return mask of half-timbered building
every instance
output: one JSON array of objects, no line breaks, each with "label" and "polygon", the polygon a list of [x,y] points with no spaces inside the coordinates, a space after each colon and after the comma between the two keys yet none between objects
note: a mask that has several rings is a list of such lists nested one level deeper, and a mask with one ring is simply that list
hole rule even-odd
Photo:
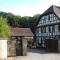
[{"label": "half-timbered building", "polygon": [[[36,46],[39,47],[46,47],[47,45],[47,44],[46,40],[50,40],[54,39],[55,41],[55,39],[59,40],[60,36],[60,7],[52,5],[52,6],[47,9],[41,16],[40,14],[40,17],[37,22],[36,29]],[[54,45],[54,44],[53,43],[53,45]]]}]

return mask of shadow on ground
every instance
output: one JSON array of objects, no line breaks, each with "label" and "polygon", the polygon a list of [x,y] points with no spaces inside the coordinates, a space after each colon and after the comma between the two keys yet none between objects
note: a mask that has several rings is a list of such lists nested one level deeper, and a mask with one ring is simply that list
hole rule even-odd
[{"label": "shadow on ground", "polygon": [[52,53],[56,54],[58,52],[49,52],[45,49],[41,49],[35,48],[36,49],[30,48],[28,48],[27,51],[33,53],[45,54],[52,54]]}]

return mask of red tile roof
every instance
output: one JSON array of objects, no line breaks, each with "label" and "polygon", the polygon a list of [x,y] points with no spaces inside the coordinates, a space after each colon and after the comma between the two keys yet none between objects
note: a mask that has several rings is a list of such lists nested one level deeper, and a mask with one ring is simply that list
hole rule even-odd
[{"label": "red tile roof", "polygon": [[28,37],[33,36],[34,36],[33,33],[32,33],[30,28],[11,28],[12,35],[15,36],[28,36],[26,37],[30,36]]}]

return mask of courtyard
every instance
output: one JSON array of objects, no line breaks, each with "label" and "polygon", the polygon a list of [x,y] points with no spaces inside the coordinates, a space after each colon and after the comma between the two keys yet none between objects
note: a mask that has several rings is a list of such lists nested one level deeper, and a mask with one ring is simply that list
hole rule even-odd
[{"label": "courtyard", "polygon": [[27,56],[19,56],[13,57],[9,57],[5,60],[60,60],[60,53],[51,53],[47,52],[43,49],[28,49],[28,51]]}]

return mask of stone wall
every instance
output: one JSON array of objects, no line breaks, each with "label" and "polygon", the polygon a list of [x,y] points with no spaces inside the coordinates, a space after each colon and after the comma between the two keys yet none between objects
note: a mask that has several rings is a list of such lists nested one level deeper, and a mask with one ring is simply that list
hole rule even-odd
[{"label": "stone wall", "polygon": [[13,40],[8,40],[8,44],[7,42],[8,46],[8,56],[16,56],[16,40],[14,39],[15,40],[11,39]]},{"label": "stone wall", "polygon": [[15,37],[14,39],[10,40],[9,39],[7,45],[8,43],[8,56],[26,56],[27,54],[27,38],[23,37]]}]

